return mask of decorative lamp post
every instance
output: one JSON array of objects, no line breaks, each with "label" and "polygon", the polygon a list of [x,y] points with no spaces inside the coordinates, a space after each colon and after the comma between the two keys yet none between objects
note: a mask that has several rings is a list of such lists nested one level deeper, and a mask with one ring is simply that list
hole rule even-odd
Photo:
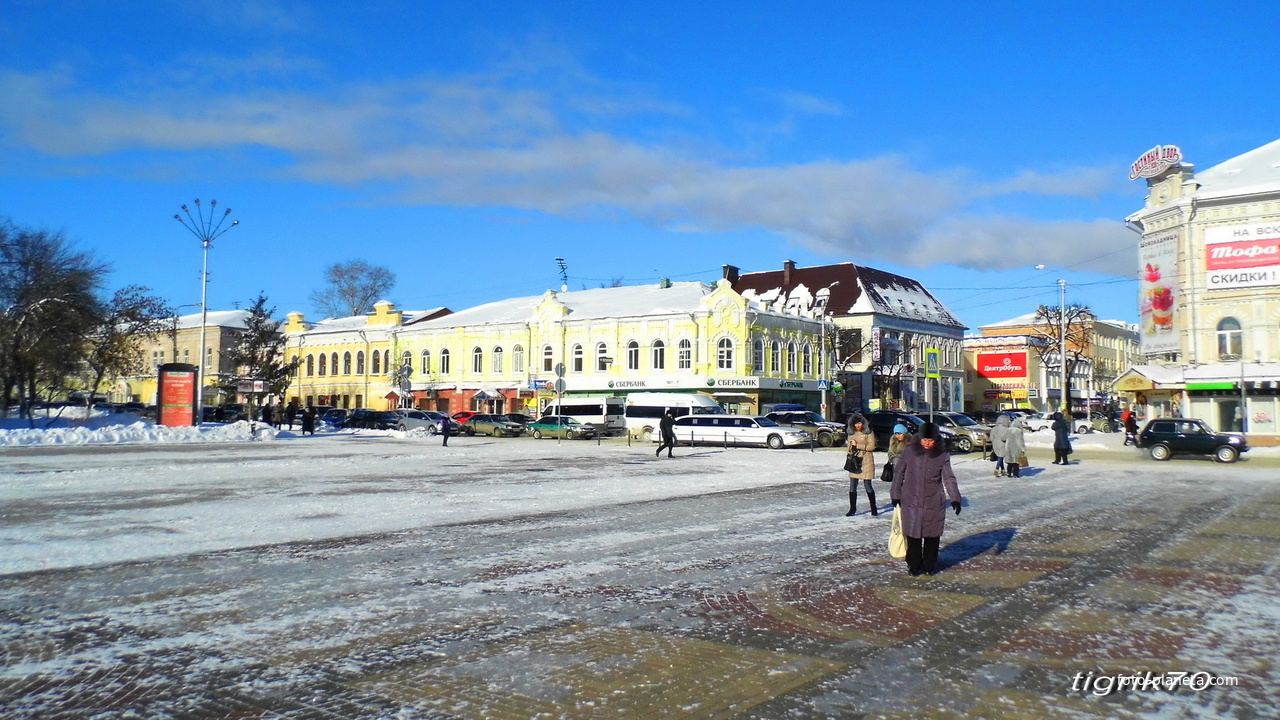
[{"label": "decorative lamp post", "polygon": [[224,223],[232,211],[227,207],[221,217],[216,217],[217,200],[210,201],[210,212],[207,219],[203,213],[201,202],[197,197],[194,201],[198,213],[193,217],[186,204],[180,207],[186,218],[179,214],[172,216],[201,241],[203,252],[201,303],[200,357],[198,361],[196,411],[195,419],[198,425],[203,419],[203,399],[205,382],[207,313],[208,258],[208,253],[213,241],[239,223],[237,219],[224,227]]}]

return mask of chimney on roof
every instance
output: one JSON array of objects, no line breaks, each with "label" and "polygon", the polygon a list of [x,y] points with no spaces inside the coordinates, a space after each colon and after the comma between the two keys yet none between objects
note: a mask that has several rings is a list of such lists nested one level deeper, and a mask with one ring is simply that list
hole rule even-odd
[{"label": "chimney on roof", "polygon": [[739,279],[739,275],[740,269],[735,266],[726,264],[722,266],[724,279],[729,281],[730,285],[736,285]]},{"label": "chimney on roof", "polygon": [[791,260],[786,260],[783,264],[783,286],[789,286],[791,283],[792,275],[795,269],[795,263]]}]

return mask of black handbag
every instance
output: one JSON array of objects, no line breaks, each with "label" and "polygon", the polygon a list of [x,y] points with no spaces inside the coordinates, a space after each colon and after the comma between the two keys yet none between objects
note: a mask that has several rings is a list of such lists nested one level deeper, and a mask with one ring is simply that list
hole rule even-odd
[{"label": "black handbag", "polygon": [[886,463],[882,470],[880,478],[882,482],[892,482],[894,473],[894,463]]},{"label": "black handbag", "polygon": [[845,471],[852,474],[861,474],[863,467],[863,457],[859,454],[852,453],[847,455],[844,467]]}]

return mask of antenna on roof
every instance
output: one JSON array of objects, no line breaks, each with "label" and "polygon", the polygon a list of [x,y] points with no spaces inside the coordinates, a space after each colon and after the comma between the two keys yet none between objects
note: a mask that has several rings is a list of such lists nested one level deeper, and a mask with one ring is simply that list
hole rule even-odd
[{"label": "antenna on roof", "polygon": [[568,292],[567,279],[567,264],[564,258],[558,257],[554,259],[559,267],[559,271],[562,283],[561,292]]}]

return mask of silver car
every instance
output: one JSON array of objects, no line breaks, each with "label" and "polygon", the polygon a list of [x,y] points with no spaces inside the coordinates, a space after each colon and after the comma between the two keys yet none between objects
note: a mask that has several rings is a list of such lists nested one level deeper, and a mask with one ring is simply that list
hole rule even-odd
[{"label": "silver car", "polygon": [[[771,449],[809,445],[814,437],[807,431],[780,425],[772,419],[762,416],[741,416],[721,414],[699,414],[676,418],[673,429],[678,444],[762,445]],[[660,434],[653,434],[653,442],[660,442]]]},{"label": "silver car", "polygon": [[415,429],[423,429],[432,434],[437,434],[444,414],[432,411],[405,409],[400,409],[393,411],[400,417],[396,429],[403,431]]},{"label": "silver car", "polygon": [[976,448],[984,449],[990,446],[990,438],[991,428],[978,422],[967,414],[956,412],[934,412],[933,419],[936,424],[951,431],[954,435],[954,439],[951,443],[952,449],[962,452],[969,452]]}]

